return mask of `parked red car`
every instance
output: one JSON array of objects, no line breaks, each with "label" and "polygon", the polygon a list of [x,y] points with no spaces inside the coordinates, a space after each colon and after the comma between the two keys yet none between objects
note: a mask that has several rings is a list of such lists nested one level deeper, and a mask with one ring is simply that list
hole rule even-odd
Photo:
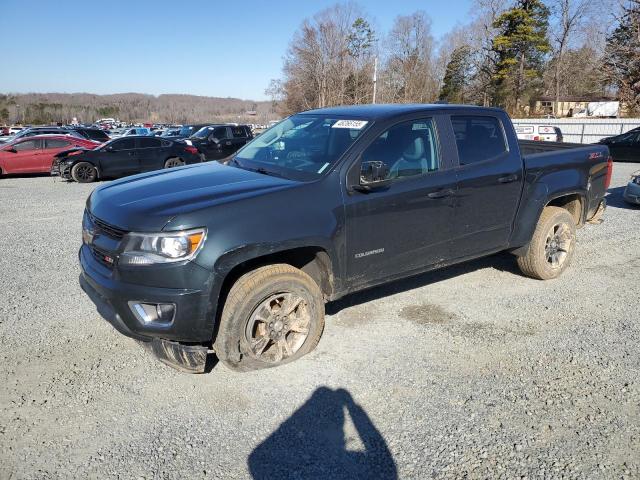
[{"label": "parked red car", "polygon": [[0,176],[7,174],[30,173],[50,173],[55,154],[65,150],[77,147],[94,148],[101,143],[66,135],[41,135],[22,138],[8,144],[0,146]]}]

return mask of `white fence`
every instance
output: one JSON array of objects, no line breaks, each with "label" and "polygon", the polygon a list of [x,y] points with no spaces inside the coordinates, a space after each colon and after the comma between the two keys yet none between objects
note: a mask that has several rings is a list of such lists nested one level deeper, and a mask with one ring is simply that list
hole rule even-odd
[{"label": "white fence", "polygon": [[596,119],[574,118],[568,118],[566,119],[513,119],[514,125],[521,125],[534,124],[555,126],[560,128],[563,134],[563,139],[565,142],[578,143],[595,143],[603,138],[623,133],[640,126],[640,118],[628,119]]}]

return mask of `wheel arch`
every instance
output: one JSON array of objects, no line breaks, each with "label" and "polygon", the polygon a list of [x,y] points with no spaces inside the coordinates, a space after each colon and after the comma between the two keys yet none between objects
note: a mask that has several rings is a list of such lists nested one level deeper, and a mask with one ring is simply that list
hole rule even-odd
[{"label": "wheel arch", "polygon": [[548,188],[544,185],[540,184],[535,194],[533,193],[526,199],[521,200],[528,203],[523,211],[519,213],[515,223],[513,235],[510,243],[511,247],[509,251],[515,255],[520,256],[525,254],[541,215],[545,208],[551,206],[559,207],[568,211],[574,219],[577,228],[581,228],[585,224],[585,219],[587,204],[585,192],[581,190],[570,190],[548,194]]},{"label": "wheel arch", "polygon": [[545,204],[543,208],[550,206],[554,206],[562,208],[568,211],[572,216],[578,228],[584,225],[585,211],[587,202],[584,193],[580,192],[575,192],[571,193],[564,193],[553,197]]},{"label": "wheel arch", "polygon": [[316,282],[326,300],[331,298],[335,291],[333,262],[328,251],[323,246],[298,246],[270,252],[265,251],[255,255],[237,257],[229,269],[229,262],[224,262],[227,266],[227,272],[224,278],[222,291],[229,287],[241,276],[247,272],[266,265],[282,263],[290,265],[301,270],[310,276]]}]

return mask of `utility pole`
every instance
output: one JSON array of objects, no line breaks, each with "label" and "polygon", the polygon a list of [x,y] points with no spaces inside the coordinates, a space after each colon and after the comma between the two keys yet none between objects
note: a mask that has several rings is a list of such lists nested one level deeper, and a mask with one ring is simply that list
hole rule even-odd
[{"label": "utility pole", "polygon": [[378,59],[379,58],[375,57],[374,62],[373,84],[373,94],[372,103],[374,104],[376,103],[377,85],[377,67]]}]

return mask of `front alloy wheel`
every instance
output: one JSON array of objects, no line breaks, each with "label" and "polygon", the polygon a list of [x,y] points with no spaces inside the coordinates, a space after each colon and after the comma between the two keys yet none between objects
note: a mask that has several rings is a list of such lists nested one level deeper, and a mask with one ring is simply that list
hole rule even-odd
[{"label": "front alloy wheel", "polygon": [[267,363],[278,363],[294,355],[303,345],[309,334],[310,314],[305,300],[297,294],[286,292],[272,295],[259,305],[251,316],[247,324],[245,335],[253,356],[258,359]]},{"label": "front alloy wheel", "polygon": [[233,370],[245,371],[278,366],[295,360],[312,351],[319,341],[324,327],[324,302],[322,294],[316,282],[304,272],[290,265],[284,264],[275,264],[258,268],[243,275],[232,286],[227,296],[223,309],[214,348],[219,359]]}]

